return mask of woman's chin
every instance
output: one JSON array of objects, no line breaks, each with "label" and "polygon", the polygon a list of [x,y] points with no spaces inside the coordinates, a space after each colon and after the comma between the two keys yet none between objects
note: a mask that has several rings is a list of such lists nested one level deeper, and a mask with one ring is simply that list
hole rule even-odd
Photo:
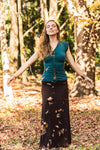
[{"label": "woman's chin", "polygon": [[52,36],[57,35],[54,33],[50,33],[47,35]]}]

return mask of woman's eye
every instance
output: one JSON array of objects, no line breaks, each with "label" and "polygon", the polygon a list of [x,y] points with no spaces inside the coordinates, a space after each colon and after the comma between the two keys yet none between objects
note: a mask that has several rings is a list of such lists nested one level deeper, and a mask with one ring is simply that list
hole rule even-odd
[{"label": "woman's eye", "polygon": [[55,28],[57,26],[54,25],[51,27]]},{"label": "woman's eye", "polygon": [[47,28],[50,28],[50,26],[47,26]]},{"label": "woman's eye", "polygon": [[45,28],[49,29],[50,27],[55,28],[57,26],[53,25],[52,26],[48,26]]}]

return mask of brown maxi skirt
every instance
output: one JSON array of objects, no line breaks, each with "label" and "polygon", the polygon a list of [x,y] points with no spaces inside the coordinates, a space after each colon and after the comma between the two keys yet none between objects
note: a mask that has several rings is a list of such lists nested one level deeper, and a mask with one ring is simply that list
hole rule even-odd
[{"label": "brown maxi skirt", "polygon": [[69,144],[71,144],[71,138],[70,125],[69,108],[68,92],[68,88],[67,81],[58,81],[56,82],[42,82],[42,109],[41,124],[41,128],[40,143],[40,147],[43,148],[51,148],[64,147],[68,147]]}]

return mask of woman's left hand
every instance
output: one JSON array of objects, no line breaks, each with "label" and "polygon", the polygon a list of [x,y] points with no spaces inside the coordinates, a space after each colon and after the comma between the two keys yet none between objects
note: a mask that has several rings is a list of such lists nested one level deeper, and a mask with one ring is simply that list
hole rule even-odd
[{"label": "woman's left hand", "polygon": [[85,77],[85,80],[87,84],[90,88],[93,88],[94,86],[93,82],[89,77]]}]

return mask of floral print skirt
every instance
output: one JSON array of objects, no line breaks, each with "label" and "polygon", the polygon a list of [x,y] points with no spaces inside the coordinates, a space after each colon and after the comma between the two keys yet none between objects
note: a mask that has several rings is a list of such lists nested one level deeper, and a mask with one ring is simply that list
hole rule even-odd
[{"label": "floral print skirt", "polygon": [[71,144],[71,139],[70,124],[69,109],[68,92],[68,88],[67,81],[58,81],[56,82],[42,82],[42,107],[41,124],[40,147],[43,148],[51,148],[64,147],[68,147],[69,144]]}]

